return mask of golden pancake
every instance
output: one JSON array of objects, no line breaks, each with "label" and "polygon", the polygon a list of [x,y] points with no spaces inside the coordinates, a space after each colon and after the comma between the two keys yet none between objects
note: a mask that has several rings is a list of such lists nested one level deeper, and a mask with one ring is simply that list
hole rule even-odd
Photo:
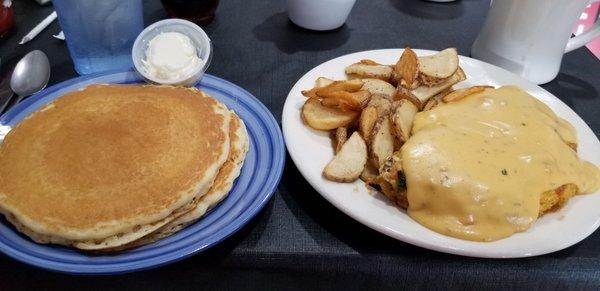
[{"label": "golden pancake", "polygon": [[239,176],[246,155],[249,147],[249,142],[247,130],[242,120],[232,111],[230,123],[230,143],[231,147],[229,157],[220,170],[213,185],[206,195],[197,200],[192,210],[180,216],[157,230],[153,233],[125,247],[128,248],[148,244],[169,236],[175,233],[193,223],[203,216],[209,210],[225,198],[230,191],[236,178]]},{"label": "golden pancake", "polygon": [[54,242],[68,244],[90,241],[97,241],[134,232],[154,231],[151,226],[170,222],[173,213],[184,213],[190,208],[192,200],[200,197],[207,192],[229,153],[229,112],[224,105],[196,90],[170,87],[123,85],[92,85],[83,90],[70,93],[56,100],[30,116],[9,132],[0,148],[0,211],[23,229],[27,229],[37,236],[54,238]]},{"label": "golden pancake", "polygon": [[[141,227],[132,232],[117,235],[98,241],[78,242],[70,244],[80,249],[104,252],[109,252],[120,251],[152,243],[169,236],[179,231],[198,220],[210,209],[220,202],[230,191],[234,181],[239,176],[249,145],[249,141],[245,125],[241,119],[232,111],[230,117],[229,138],[230,136],[230,149],[228,158],[219,171],[211,188],[202,198],[194,199],[187,205],[175,211],[168,217],[160,221],[150,224]],[[36,236],[36,241],[40,240],[40,236]],[[20,230],[25,233],[28,230]]]}]

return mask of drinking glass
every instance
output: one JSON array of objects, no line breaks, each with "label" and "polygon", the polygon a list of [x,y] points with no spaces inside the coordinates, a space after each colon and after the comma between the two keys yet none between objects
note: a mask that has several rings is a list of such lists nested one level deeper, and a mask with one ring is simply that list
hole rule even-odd
[{"label": "drinking glass", "polygon": [[53,4],[58,16],[60,24],[64,32],[68,48],[76,70],[81,75],[111,70],[127,69],[132,67],[131,50],[136,37],[142,31],[144,26],[141,0],[54,0]]}]

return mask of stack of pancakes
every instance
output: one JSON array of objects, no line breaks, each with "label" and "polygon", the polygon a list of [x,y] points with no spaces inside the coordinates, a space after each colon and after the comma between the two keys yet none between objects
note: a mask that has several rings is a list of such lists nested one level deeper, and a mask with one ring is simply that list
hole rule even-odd
[{"label": "stack of pancakes", "polygon": [[92,85],[82,90],[66,94],[25,119],[8,133],[0,147],[0,211],[19,230],[37,242],[66,245],[85,250],[114,251],[147,244],[175,233],[195,221],[227,195],[240,172],[249,145],[247,131],[241,119],[217,100],[195,89],[161,86],[117,85]]}]

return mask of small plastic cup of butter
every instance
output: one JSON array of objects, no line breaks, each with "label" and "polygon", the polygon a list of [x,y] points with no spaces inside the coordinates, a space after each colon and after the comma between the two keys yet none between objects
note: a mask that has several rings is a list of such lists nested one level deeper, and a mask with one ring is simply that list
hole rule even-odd
[{"label": "small plastic cup of butter", "polygon": [[191,87],[199,82],[210,64],[212,57],[212,43],[207,34],[197,25],[189,21],[181,19],[166,19],[152,24],[143,30],[135,40],[132,50],[132,57],[135,70],[148,82],[156,84]]}]

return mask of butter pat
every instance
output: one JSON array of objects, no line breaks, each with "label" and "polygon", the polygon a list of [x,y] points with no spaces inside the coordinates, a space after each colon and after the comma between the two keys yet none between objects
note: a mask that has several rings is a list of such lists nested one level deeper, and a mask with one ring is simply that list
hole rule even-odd
[{"label": "butter pat", "polygon": [[179,80],[188,77],[198,71],[204,65],[204,61],[198,55],[193,42],[188,36],[178,32],[162,32],[150,40],[146,51],[146,58],[142,62],[147,73],[153,78],[168,82]]}]

